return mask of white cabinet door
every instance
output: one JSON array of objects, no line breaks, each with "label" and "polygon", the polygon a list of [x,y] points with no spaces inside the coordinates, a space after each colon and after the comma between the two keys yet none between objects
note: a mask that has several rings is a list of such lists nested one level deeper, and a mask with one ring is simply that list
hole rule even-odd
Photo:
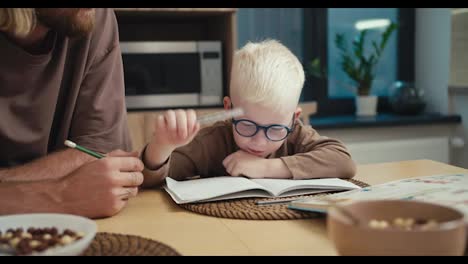
[{"label": "white cabinet door", "polygon": [[428,159],[446,163],[449,163],[449,137],[435,137],[429,138],[413,139],[403,139],[368,142],[355,142],[346,144],[352,156],[356,163],[361,164],[400,161],[405,160]]}]

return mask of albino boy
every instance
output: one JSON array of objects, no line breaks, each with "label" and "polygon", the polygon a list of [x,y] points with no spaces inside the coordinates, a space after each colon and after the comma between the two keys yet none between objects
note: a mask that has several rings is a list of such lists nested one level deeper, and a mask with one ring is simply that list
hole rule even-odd
[{"label": "albino boy", "polygon": [[277,41],[269,40],[258,43],[249,43],[235,53],[231,72],[230,97],[224,97],[224,108],[229,109],[233,107],[244,109],[244,115],[228,121],[220,122],[200,130],[194,110],[169,110],[163,116],[159,116],[156,122],[154,137],[142,153],[142,159],[146,166],[144,187],[161,183],[166,176],[179,180],[195,176],[208,177],[224,175],[241,176],[252,178],[279,178],[300,179],[329,177],[350,178],[355,174],[355,165],[345,146],[337,140],[320,136],[312,127],[303,125],[298,118],[302,112],[298,106],[300,94],[304,83],[304,71],[301,64],[291,51]]}]

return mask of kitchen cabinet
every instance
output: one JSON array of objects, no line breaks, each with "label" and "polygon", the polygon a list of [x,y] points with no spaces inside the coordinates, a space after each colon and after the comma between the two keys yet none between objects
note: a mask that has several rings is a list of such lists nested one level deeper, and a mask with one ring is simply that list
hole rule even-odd
[{"label": "kitchen cabinet", "polygon": [[450,84],[454,86],[463,87],[468,87],[468,49],[466,48],[468,45],[468,8],[455,8],[452,10],[451,21],[451,38],[450,63]]},{"label": "kitchen cabinet", "polygon": [[322,136],[326,136],[340,140],[345,144],[351,154],[354,161],[358,164],[366,164],[388,162],[393,162],[407,160],[428,159],[445,163],[455,164],[454,155],[458,149],[453,143],[458,137],[457,129],[459,125],[458,123],[448,123],[446,124],[410,125],[400,126],[374,127],[341,128],[339,129],[316,129]]}]

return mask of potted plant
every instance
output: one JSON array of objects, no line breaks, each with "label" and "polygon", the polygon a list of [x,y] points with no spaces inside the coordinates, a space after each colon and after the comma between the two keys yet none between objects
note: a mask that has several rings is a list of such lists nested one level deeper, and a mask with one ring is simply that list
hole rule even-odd
[{"label": "potted plant", "polygon": [[[352,49],[348,49],[346,42],[347,41],[343,33],[336,34],[335,39],[335,45],[340,51],[340,64],[342,69],[354,83],[353,85],[344,84],[345,87],[353,89],[356,95],[356,114],[359,116],[371,116],[376,114],[377,100],[377,96],[371,94],[372,83],[375,77],[376,67],[391,35],[397,28],[397,23],[391,23],[383,32],[379,43],[372,41],[372,49],[369,51],[365,50],[366,38],[368,30],[361,30],[357,38],[352,41]],[[321,69],[320,60],[316,58],[309,64],[309,73],[316,77],[322,77],[326,76],[325,72]]]}]

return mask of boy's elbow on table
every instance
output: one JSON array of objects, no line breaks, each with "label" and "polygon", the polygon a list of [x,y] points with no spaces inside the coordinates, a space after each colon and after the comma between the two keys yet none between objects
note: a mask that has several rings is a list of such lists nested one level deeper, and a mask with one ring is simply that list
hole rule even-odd
[{"label": "boy's elbow on table", "polygon": [[341,165],[338,165],[339,169],[338,174],[339,175],[338,178],[345,178],[349,179],[354,177],[355,176],[357,171],[355,162],[350,158],[348,158],[339,163]]}]

